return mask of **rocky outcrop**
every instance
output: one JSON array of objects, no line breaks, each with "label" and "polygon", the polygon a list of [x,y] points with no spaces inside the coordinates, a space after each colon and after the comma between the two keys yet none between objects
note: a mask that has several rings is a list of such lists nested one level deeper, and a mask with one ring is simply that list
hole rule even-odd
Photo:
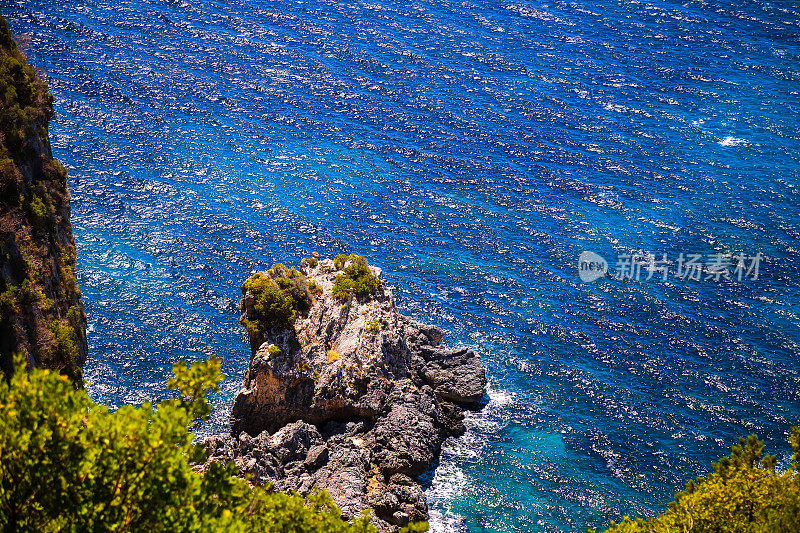
[{"label": "rocky outcrop", "polygon": [[[305,260],[295,276],[274,268],[260,279],[274,278],[288,291],[308,287],[312,297],[307,308],[290,324],[266,323],[261,316],[269,306],[245,284],[242,308],[242,322],[249,326],[252,356],[242,389],[235,401],[231,416],[231,433],[208,438],[206,444],[213,460],[233,460],[256,484],[274,483],[275,490],[305,493],[318,489],[326,489],[349,519],[370,508],[380,530],[393,531],[410,521],[427,520],[426,496],[415,478],[430,468],[446,438],[463,433],[463,406],[473,406],[482,399],[486,382],[485,371],[474,352],[466,348],[450,349],[439,345],[444,333],[439,328],[420,324],[398,312],[391,292],[383,282],[380,270],[362,263],[377,283],[358,279],[349,293],[340,289],[355,256],[330,261]],[[362,280],[370,293],[359,292]]]},{"label": "rocky outcrop", "polygon": [[14,353],[22,353],[30,367],[37,366],[57,370],[69,376],[78,387],[82,384],[81,369],[87,354],[86,318],[75,276],[76,252],[70,224],[70,199],[64,166],[52,158],[47,127],[53,114],[52,98],[46,86],[18,49],[5,20],[0,15],[0,369],[7,374],[12,370]]}]

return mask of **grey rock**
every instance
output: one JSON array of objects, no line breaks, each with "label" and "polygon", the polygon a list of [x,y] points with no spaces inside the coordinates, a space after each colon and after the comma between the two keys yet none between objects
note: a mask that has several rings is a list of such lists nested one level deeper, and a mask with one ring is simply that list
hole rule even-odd
[{"label": "grey rock", "polygon": [[[205,443],[212,461],[232,460],[258,484],[273,483],[276,490],[307,494],[316,489],[327,490],[348,520],[357,517],[366,509],[372,510],[373,521],[381,531],[395,531],[410,522],[428,519],[427,499],[415,477],[430,469],[447,437],[463,434],[463,406],[473,406],[482,398],[486,383],[485,371],[474,351],[467,348],[450,349],[439,345],[445,333],[439,327],[421,324],[397,312],[391,291],[384,285],[379,269],[371,267],[380,282],[377,295],[359,302],[355,297],[344,305],[333,298],[332,291],[337,272],[328,258],[312,268],[307,262],[301,267],[308,277],[322,288],[307,315],[285,330],[250,332],[251,358],[244,383],[231,412],[231,434],[209,437]],[[246,291],[241,303],[242,320],[254,318],[253,295]]]},{"label": "grey rock", "polygon": [[425,360],[425,365],[419,370],[422,376],[437,392],[444,399],[463,404],[473,404],[479,401],[483,396],[486,384],[485,370],[475,354],[471,349],[465,348],[450,350],[427,347],[423,347],[420,351],[422,356]]},{"label": "grey rock", "polygon": [[328,461],[329,451],[325,444],[320,444],[311,447],[305,459],[305,465],[309,468],[314,470],[318,469]]}]

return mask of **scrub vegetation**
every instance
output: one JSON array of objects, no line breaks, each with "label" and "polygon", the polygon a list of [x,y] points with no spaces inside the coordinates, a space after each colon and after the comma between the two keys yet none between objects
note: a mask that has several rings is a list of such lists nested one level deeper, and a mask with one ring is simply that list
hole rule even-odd
[{"label": "scrub vegetation", "polygon": [[747,533],[800,532],[800,434],[800,428],[793,427],[790,440],[793,451],[792,460],[788,468],[782,470],[777,467],[776,456],[764,453],[765,446],[756,435],[741,438],[738,445],[733,446],[731,455],[713,464],[713,472],[688,483],[684,491],[678,493],[666,512],[657,517],[648,519],[626,517],[621,523],[612,525],[605,533],[677,533],[682,532]]},{"label": "scrub vegetation", "polygon": [[48,126],[54,112],[52,96],[42,78],[27,61],[12,35],[5,19],[0,15],[0,369],[8,375],[13,372],[13,353],[23,353],[29,366],[40,366],[60,371],[71,378],[76,387],[82,386],[82,367],[87,348],[85,336],[86,320],[75,274],[76,256],[69,217],[70,211],[66,168],[50,156]]},{"label": "scrub vegetation", "polygon": [[305,276],[294,268],[288,268],[279,263],[273,266],[266,274],[258,272],[245,282],[242,288],[243,294],[249,292],[254,296],[253,308],[256,318],[245,320],[245,325],[249,332],[258,332],[279,329],[292,326],[299,316],[307,312],[311,307],[313,299],[308,282]]},{"label": "scrub vegetation", "polygon": [[376,296],[379,285],[378,279],[372,272],[365,257],[354,254],[347,255],[341,254],[334,259],[334,268],[344,271],[335,278],[333,290],[333,296],[342,303],[347,302],[354,296],[360,300]]},{"label": "scrub vegetation", "polygon": [[[250,487],[247,481],[236,476],[235,465],[212,462],[204,473],[198,470],[207,457],[204,447],[195,443],[189,428],[193,421],[208,418],[212,410],[205,394],[218,390],[222,378],[219,360],[213,359],[188,366],[184,363],[175,364],[169,384],[175,396],[156,405],[124,406],[113,412],[91,400],[84,390],[75,390],[66,377],[45,369],[26,370],[23,356],[16,357],[16,371],[10,379],[0,381],[0,530],[50,532],[60,531],[207,532],[306,532],[359,533],[376,532],[366,514],[349,524],[325,491],[304,498],[296,494],[271,494],[269,487]],[[405,531],[424,531],[421,525]]]}]

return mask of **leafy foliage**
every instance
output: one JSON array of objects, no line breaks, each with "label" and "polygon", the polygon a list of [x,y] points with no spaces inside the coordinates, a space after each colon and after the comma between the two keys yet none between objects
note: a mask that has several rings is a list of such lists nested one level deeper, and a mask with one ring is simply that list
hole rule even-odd
[{"label": "leafy foliage", "polygon": [[210,531],[331,532],[338,533],[375,532],[366,515],[350,524],[341,519],[340,511],[326,493],[318,493],[305,499],[297,495],[271,494],[260,488],[250,488],[246,481],[236,477],[234,464],[212,463],[203,475],[193,465],[206,459],[202,446],[193,445],[193,436],[187,429],[194,417],[207,417],[211,410],[205,393],[217,389],[222,378],[217,359],[192,365],[176,364],[168,387],[178,391],[178,397],[154,405],[146,403],[139,407],[125,406],[114,412],[93,402],[83,390],[74,390],[67,378],[41,368],[25,373],[22,355],[16,358],[16,369],[9,381],[0,380],[0,528],[4,531],[126,531],[143,532]]},{"label": "leafy foliage", "polygon": [[53,342],[51,348],[51,357],[55,360],[62,361],[71,366],[79,366],[79,359],[80,355],[75,341],[76,335],[74,326],[70,324],[65,324],[57,320],[53,320],[49,328],[53,336]]},{"label": "leafy foliage", "polygon": [[347,255],[341,254],[335,257],[334,261],[334,265],[337,270],[344,269],[344,272],[336,277],[333,289],[333,296],[338,300],[342,302],[348,302],[352,296],[360,299],[370,297],[376,294],[379,287],[379,282],[376,276],[372,272],[365,258],[354,254]]},{"label": "leafy foliage", "polygon": [[294,268],[288,269],[280,263],[273,266],[266,274],[258,272],[245,282],[242,288],[243,293],[250,292],[254,298],[253,308],[257,318],[245,320],[245,325],[249,331],[254,332],[291,326],[300,315],[308,311],[312,303],[312,297],[306,277]]},{"label": "leafy foliage", "polygon": [[309,281],[308,287],[309,291],[312,295],[317,297],[322,295],[323,291],[322,287],[317,283],[315,281],[311,280],[312,281]]},{"label": "leafy foliage", "polygon": [[741,439],[738,445],[733,446],[731,455],[713,464],[714,471],[706,477],[701,477],[688,483],[685,490],[678,493],[666,512],[656,518],[644,519],[631,519],[627,517],[619,524],[612,524],[607,533],[632,533],[713,532],[717,533],[772,532],[800,531],[800,445],[800,428],[793,427],[790,440],[793,450],[793,460],[789,468],[782,472],[776,469],[776,456],[764,454],[764,445],[755,434]]},{"label": "leafy foliage", "polygon": [[0,15],[0,135],[2,135],[2,151],[13,156],[21,150],[27,138],[37,133],[37,130],[46,128],[48,122],[53,114],[53,99],[45,83],[41,81],[17,47],[6,20]]}]

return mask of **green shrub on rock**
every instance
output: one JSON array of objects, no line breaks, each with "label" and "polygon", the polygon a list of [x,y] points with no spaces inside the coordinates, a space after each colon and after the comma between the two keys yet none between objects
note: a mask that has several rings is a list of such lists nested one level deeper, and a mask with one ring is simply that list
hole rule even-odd
[{"label": "green shrub on rock", "polygon": [[53,335],[54,341],[52,348],[52,356],[55,361],[63,361],[76,366],[79,358],[79,352],[75,340],[76,335],[74,328],[70,325],[64,324],[55,319],[48,327]]},{"label": "green shrub on rock", "polygon": [[283,292],[273,280],[259,272],[246,281],[243,287],[243,292],[251,292],[255,298],[253,306],[257,318],[245,320],[245,326],[250,332],[265,330],[278,324],[283,325],[293,324],[297,316],[291,297]]},{"label": "green shrub on rock", "polygon": [[352,258],[359,257],[355,254],[349,254],[351,255],[343,254],[337,254],[334,259],[334,268],[337,270],[341,270],[344,266],[346,262]]},{"label": "green shrub on rock", "polygon": [[308,285],[309,291],[313,296],[317,296],[317,297],[322,295],[323,291],[322,287],[319,284],[312,280],[313,281],[310,281]]},{"label": "green shrub on rock", "polygon": [[37,129],[45,129],[49,120],[53,114],[53,98],[46,85],[27,62],[22,54],[18,49],[5,19],[0,15],[0,133],[3,137],[2,144],[13,154],[19,153],[29,136],[38,134]]},{"label": "green shrub on rock", "polygon": [[370,269],[366,259],[362,256],[351,254],[348,256],[342,254],[335,256],[334,265],[337,270],[343,270],[343,273],[336,277],[333,289],[333,296],[338,300],[342,302],[348,302],[352,296],[360,299],[370,297],[376,295],[379,287],[379,281]]},{"label": "green shrub on rock", "polygon": [[48,211],[46,206],[40,197],[34,195],[32,200],[29,205],[29,209],[33,220],[33,224],[39,231],[45,231],[48,217]]},{"label": "green shrub on rock", "polygon": [[253,332],[292,326],[297,318],[311,307],[312,299],[306,277],[293,268],[289,269],[281,264],[275,264],[266,274],[258,272],[245,282],[242,288],[243,293],[250,292],[254,297],[253,310],[257,317],[245,320],[245,325],[249,331]]}]

